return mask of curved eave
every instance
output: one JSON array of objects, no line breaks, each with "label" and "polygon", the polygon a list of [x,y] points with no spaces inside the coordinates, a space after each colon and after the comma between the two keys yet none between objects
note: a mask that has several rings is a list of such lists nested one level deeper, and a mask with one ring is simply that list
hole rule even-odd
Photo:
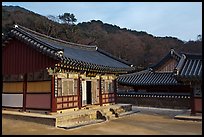
[{"label": "curved eave", "polygon": [[117,80],[119,84],[122,84],[136,86],[162,86],[169,85],[167,86],[176,85],[180,85],[175,78],[174,79],[173,73],[160,73],[146,72],[142,71],[144,72],[135,73],[119,76]]},{"label": "curved eave", "polygon": [[59,61],[62,59],[62,55],[55,49],[53,49],[43,45],[43,44],[38,41],[34,40],[36,39],[31,38],[28,36],[22,33],[17,31],[18,30],[12,29],[14,30],[11,30],[7,37],[6,41],[5,39],[4,42],[1,44],[4,46],[7,44],[5,43],[10,43],[8,42],[15,38],[24,43],[30,46],[36,50],[43,53],[52,58]]},{"label": "curved eave", "polygon": [[131,67],[127,68],[119,68],[106,66],[94,64],[80,61],[68,58],[63,57],[62,62],[61,60],[61,64],[67,68],[71,69],[80,70],[89,71],[101,73],[109,73],[124,74],[134,70],[135,69]]},{"label": "curved eave", "polygon": [[135,86],[174,86],[183,85],[180,83],[162,83],[158,84],[148,83],[142,84],[144,83],[133,83],[123,82],[117,81],[118,83],[122,85]]}]

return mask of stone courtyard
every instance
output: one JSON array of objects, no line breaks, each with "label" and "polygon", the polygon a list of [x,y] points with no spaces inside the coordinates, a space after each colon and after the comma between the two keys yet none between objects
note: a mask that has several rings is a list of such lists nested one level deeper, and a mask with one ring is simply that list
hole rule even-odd
[{"label": "stone courtyard", "polygon": [[151,108],[139,107],[133,106],[132,110],[140,110],[135,113],[107,121],[89,125],[69,129],[63,128],[58,128],[51,126],[46,125],[32,122],[6,118],[3,115],[2,120],[2,134],[5,135],[63,135],[119,135],[202,135],[202,121],[180,120],[172,118],[176,115],[181,114],[187,110],[171,109]]}]

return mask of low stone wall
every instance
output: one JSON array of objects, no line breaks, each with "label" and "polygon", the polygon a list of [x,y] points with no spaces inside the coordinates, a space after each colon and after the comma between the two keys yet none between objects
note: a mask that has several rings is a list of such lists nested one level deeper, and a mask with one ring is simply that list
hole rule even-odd
[{"label": "low stone wall", "polygon": [[182,109],[186,109],[190,108],[190,94],[165,94],[159,93],[155,94],[151,93],[145,94],[127,93],[118,93],[117,96],[117,102],[120,103],[126,103],[138,106],[151,107],[169,108]]}]

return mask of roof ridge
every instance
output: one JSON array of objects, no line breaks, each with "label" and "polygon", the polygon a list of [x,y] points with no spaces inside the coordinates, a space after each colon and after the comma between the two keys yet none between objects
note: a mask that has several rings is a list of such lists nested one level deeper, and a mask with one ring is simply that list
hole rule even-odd
[{"label": "roof ridge", "polygon": [[202,54],[198,53],[182,53],[182,55],[185,55],[187,59],[202,59]]},{"label": "roof ridge", "polygon": [[[181,58],[181,54],[180,56],[179,53],[178,53],[172,48],[170,51],[171,55],[175,54],[173,55],[175,55]],[[172,57],[173,57],[174,56],[172,56]]]},{"label": "roof ridge", "polygon": [[155,73],[149,70],[150,69],[146,69],[144,70],[143,70],[131,73],[125,74],[120,75],[119,77],[123,77],[135,75],[139,74],[150,73]]},{"label": "roof ridge", "polygon": [[[76,43],[70,42],[56,38],[54,38],[50,36],[40,33],[36,31],[34,31],[28,28],[24,27],[20,25],[15,24],[14,27],[14,28],[18,28],[23,29],[32,33],[36,35],[38,35],[52,40],[66,44],[70,44],[69,45],[74,46],[79,46],[85,48],[92,48],[96,50],[97,50],[98,47],[94,45],[93,46],[91,45],[80,44]],[[67,45],[65,45],[67,46],[69,46]]]},{"label": "roof ridge", "polygon": [[[42,44],[49,48],[56,51],[61,51],[64,49],[54,47],[49,44],[46,43],[42,41],[37,38],[33,37],[32,36],[32,35],[27,32],[24,30],[20,28],[16,25],[14,27],[15,31],[17,31],[24,34],[25,35],[29,36],[28,37],[32,37],[32,40],[33,39],[36,41],[40,42],[41,44],[44,43]],[[11,31],[12,31],[12,30],[11,29]]]},{"label": "roof ridge", "polygon": [[183,67],[185,63],[186,59],[186,55],[184,54],[182,54],[182,56],[180,60],[174,69],[174,75],[178,75],[180,72],[180,71]]},{"label": "roof ridge", "polygon": [[[181,55],[180,55],[172,48],[169,52],[160,59],[160,61],[159,61],[155,64],[148,67],[154,69],[155,69],[159,67],[161,65],[163,65],[161,64],[167,60],[167,59],[171,57],[178,61],[178,63],[181,57]],[[178,57],[173,56],[175,55]]]}]

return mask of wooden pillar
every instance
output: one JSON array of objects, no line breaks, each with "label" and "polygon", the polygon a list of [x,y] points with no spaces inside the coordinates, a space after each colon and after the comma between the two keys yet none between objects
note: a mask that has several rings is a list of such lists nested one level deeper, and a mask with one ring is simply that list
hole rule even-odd
[{"label": "wooden pillar", "polygon": [[115,104],[117,104],[117,87],[116,80],[117,79],[113,80],[114,93],[114,96]]},{"label": "wooden pillar", "polygon": [[23,111],[26,111],[26,100],[27,86],[27,74],[28,73],[24,74],[23,79]]},{"label": "wooden pillar", "polygon": [[51,82],[51,112],[57,112],[57,105],[56,107],[57,103],[56,105],[55,91],[55,77],[56,76],[52,75]]},{"label": "wooden pillar", "polygon": [[81,109],[82,105],[82,100],[81,91],[80,84],[81,86],[80,82],[81,84],[80,77],[79,75],[77,82],[77,88],[78,102],[78,108]]},{"label": "wooden pillar", "polygon": [[191,89],[191,115],[195,115],[195,103],[194,94],[194,90],[192,86]]},{"label": "wooden pillar", "polygon": [[102,105],[102,91],[101,88],[102,90],[101,85],[101,76],[99,79],[99,103],[101,107]]}]

